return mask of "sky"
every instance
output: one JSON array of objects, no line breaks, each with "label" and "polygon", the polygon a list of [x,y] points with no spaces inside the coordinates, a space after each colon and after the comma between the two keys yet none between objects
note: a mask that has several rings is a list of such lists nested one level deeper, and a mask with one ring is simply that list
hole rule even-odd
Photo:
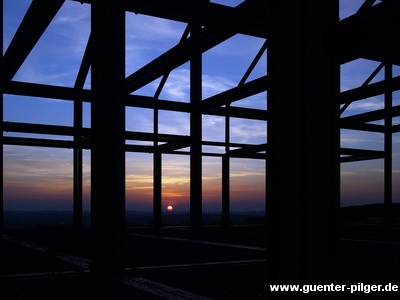
[{"label": "sky", "polygon": [[[72,210],[72,150],[32,147],[4,146],[4,210]],[[67,0],[57,15],[16,75],[13,80],[61,86],[73,87],[90,31],[90,6]],[[203,99],[235,87],[264,42],[264,39],[237,35],[203,54]],[[126,19],[126,75],[131,74],[178,43],[187,24],[127,12]],[[231,159],[231,211],[259,211],[265,209],[265,161],[252,159]],[[73,103],[69,101],[4,95],[4,121],[70,126],[73,124]],[[372,161],[342,164],[341,202],[343,206],[383,202],[383,160]],[[126,153],[126,205],[128,210],[152,211],[152,155],[147,153]],[[189,155],[163,155],[163,208],[173,204],[175,211],[189,211]],[[221,211],[221,158],[203,157],[203,211]],[[266,122],[231,118],[231,142],[261,144],[267,141]],[[172,71],[159,99],[187,102],[189,98],[189,64],[185,64]],[[341,87],[342,91],[360,86],[379,63],[366,60],[358,60],[341,66]],[[31,1],[27,0],[4,0],[4,49],[6,49]],[[383,149],[383,138],[381,134],[363,133],[343,129],[341,139],[342,147],[373,149]],[[160,111],[159,133],[189,135],[189,116],[185,113]],[[151,109],[135,108],[126,108],[126,130],[153,132],[153,113]],[[203,116],[203,140],[224,141],[224,118],[216,116]],[[360,113],[383,107],[383,97],[375,97],[365,101],[353,103],[346,111],[345,115]],[[84,150],[84,210],[90,210],[90,151]],[[267,93],[261,93],[234,103],[234,106],[267,109]],[[345,18],[356,12],[363,0],[340,0],[340,18]],[[399,134],[394,136],[394,181],[399,180]],[[251,74],[250,80],[266,75],[266,53]],[[156,80],[133,94],[153,96],[160,80]],[[90,104],[84,104],[83,127],[90,127]],[[232,6],[239,4],[241,0],[223,0],[211,2]],[[51,136],[6,133],[7,136],[18,136],[56,138]],[[400,188],[395,186],[394,201],[400,201]],[[394,104],[399,105],[400,94],[394,92]],[[84,87],[90,89],[90,74]],[[204,151],[222,151],[205,147]],[[382,74],[378,74],[375,81],[382,80]],[[400,71],[397,67],[394,75],[399,75]],[[67,140],[71,137],[60,137]]]}]

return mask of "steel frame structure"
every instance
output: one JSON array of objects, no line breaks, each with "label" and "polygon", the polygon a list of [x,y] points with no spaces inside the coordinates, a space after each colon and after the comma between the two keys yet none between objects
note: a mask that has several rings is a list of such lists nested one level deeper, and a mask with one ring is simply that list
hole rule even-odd
[{"label": "steel frame structure", "polygon": [[[392,200],[392,134],[400,131],[400,125],[393,125],[392,118],[400,116],[400,108],[392,105],[392,93],[400,89],[400,77],[393,77],[392,64],[399,64],[400,5],[394,1],[386,0],[373,5],[375,1],[366,0],[356,14],[338,22],[338,1],[298,0],[267,1],[263,0],[245,0],[236,7],[229,7],[202,0],[79,0],[91,5],[92,18],[90,38],[73,88],[13,81],[13,78],[64,2],[73,0],[34,0],[0,62],[0,93],[74,101],[74,123],[72,127],[8,122],[1,122],[2,132],[37,133],[72,137],[70,141],[2,136],[2,145],[13,145],[72,148],[74,153],[74,227],[82,228],[82,149],[91,149],[92,185],[92,229],[94,233],[93,269],[108,270],[121,267],[125,203],[125,152],[154,153],[154,226],[161,226],[161,192],[162,154],[184,154],[190,156],[191,205],[191,227],[201,227],[202,180],[202,156],[213,156],[222,158],[222,224],[229,226],[229,160],[234,157],[267,160],[267,210],[271,228],[270,251],[277,280],[289,279],[293,282],[302,278],[315,279],[334,247],[335,210],[339,207],[340,163],[373,159],[385,159],[385,203],[389,213]],[[238,33],[267,39],[237,87],[206,99],[201,95],[202,54]],[[188,23],[187,29],[177,45],[132,74],[125,75],[125,12],[137,13]],[[230,142],[230,121],[232,117],[268,122],[268,144],[254,145]],[[340,93],[340,65],[359,58],[382,62],[377,70],[358,88]],[[190,102],[181,102],[158,99],[170,71],[190,61]],[[385,136],[384,151],[340,148],[340,128],[381,133]],[[158,133],[158,114],[160,110],[190,113],[190,136]],[[152,133],[125,131],[125,107],[148,108],[154,110],[154,129]],[[226,119],[226,140],[217,142],[202,140],[202,114],[222,116]],[[385,109],[339,118],[352,102],[383,94],[385,99]],[[268,110],[235,107],[233,102],[264,91],[268,91]],[[268,75],[251,81],[247,77],[268,47]],[[163,78],[154,98],[130,94],[158,78]],[[91,102],[92,127],[82,128],[82,102]],[[217,146],[226,148],[224,153],[205,153],[202,146]],[[83,88],[91,66],[92,87],[89,91]],[[386,80],[374,83],[370,82],[383,68]],[[129,140],[153,142],[153,146],[131,145]],[[384,125],[370,124],[378,120],[384,120]],[[2,198],[0,218],[4,215]]]}]

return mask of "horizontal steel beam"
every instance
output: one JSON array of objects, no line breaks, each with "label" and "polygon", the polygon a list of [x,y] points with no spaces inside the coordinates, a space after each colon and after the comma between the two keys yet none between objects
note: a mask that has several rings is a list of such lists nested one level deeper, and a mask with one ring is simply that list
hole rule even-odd
[{"label": "horizontal steel beam", "polygon": [[340,159],[340,163],[347,163],[352,162],[365,161],[369,160],[382,159],[382,157],[378,157],[360,156],[351,156],[347,157],[341,157]]},{"label": "horizontal steel beam", "polygon": [[339,57],[340,62],[343,63],[359,58],[363,58],[400,65],[400,59],[398,55],[400,48],[400,42],[398,38],[398,33],[400,30],[400,6],[399,1],[391,1],[387,0],[379,3],[365,10],[361,13],[353,15],[339,22],[338,26],[335,33],[336,41],[332,44]]},{"label": "horizontal steel beam", "polygon": [[372,150],[359,149],[351,148],[341,148],[340,150],[340,154],[343,155],[362,156],[368,156],[373,157],[380,158],[384,156],[384,151]]},{"label": "horizontal steel beam", "polygon": [[393,108],[387,109],[382,109],[364,113],[350,116],[341,118],[341,126],[345,126],[354,124],[357,125],[367,122],[371,122],[375,121],[382,120],[386,117],[396,117],[400,116],[400,106],[394,106]]},{"label": "horizontal steel beam", "polygon": [[[10,122],[3,122],[3,126],[4,132],[14,132],[34,134],[51,135],[58,135],[72,137],[78,133],[85,137],[82,141],[86,143],[90,140],[91,132],[91,128],[75,129],[74,127],[64,126],[24,123]],[[188,144],[190,140],[190,136],[170,134],[163,134],[159,133],[157,136],[157,140],[162,143],[181,143]],[[125,136],[126,140],[145,141],[152,142],[156,139],[153,133],[126,131]],[[204,146],[210,146],[225,147],[226,143],[224,142],[206,141],[202,141]],[[229,147],[243,147],[248,146],[248,144],[238,143],[230,143]]]},{"label": "horizontal steel beam", "polygon": [[3,122],[3,130],[6,132],[19,132],[23,133],[42,134],[52,135],[71,136],[75,136],[78,132],[86,136],[90,134],[90,129],[86,128],[78,130],[73,127],[65,126],[50,125],[34,124],[27,123],[7,122]]},{"label": "horizontal steel beam", "polygon": [[360,149],[346,148],[341,148],[340,150],[340,154],[343,155],[347,155],[345,156],[340,158],[341,163],[343,163],[361,161],[376,159],[381,159],[385,157],[385,152],[383,151],[369,150]]},{"label": "horizontal steel beam", "polygon": [[[77,147],[90,150],[90,145],[78,146],[78,143],[71,141],[58,140],[46,139],[33,138],[11,137],[3,137],[3,144],[6,145],[29,146],[36,147],[57,148],[70,149]],[[125,144],[125,152],[148,153],[153,153],[157,151],[166,154],[190,155],[190,151],[173,151],[170,149],[157,149],[153,146],[137,145]],[[250,154],[246,155],[245,154],[241,155],[232,155],[231,157],[239,158],[258,159],[265,159],[265,155],[259,154]],[[212,157],[221,157],[225,154],[221,153],[215,153],[203,152],[202,155]]]},{"label": "horizontal steel beam", "polygon": [[396,125],[392,126],[392,133],[396,133],[400,132],[400,125]]},{"label": "horizontal steel beam", "polygon": [[344,104],[348,102],[351,102],[368,98],[380,95],[386,92],[391,92],[395,91],[400,90],[400,76],[391,79],[369,84],[353,89],[341,92],[339,97],[340,101],[340,104]]},{"label": "horizontal steel beam", "polygon": [[91,101],[91,90],[84,90],[66,87],[46,85],[42,84],[28,83],[24,82],[12,81],[2,86],[2,92],[5,94],[24,96],[40,98],[56,99],[61,100],[68,100],[73,101],[78,98],[82,101],[87,102]]},{"label": "horizontal steel beam", "polygon": [[346,129],[364,131],[369,132],[384,133],[386,130],[384,126],[383,125],[369,124],[362,123],[358,124],[349,123],[345,123],[341,125],[341,129]]},{"label": "horizontal steel beam", "polygon": [[[169,72],[190,60],[194,55],[203,53],[226,40],[235,35],[236,33],[232,31],[226,31],[217,29],[213,27],[206,26],[194,35],[182,41],[177,45],[137,71],[126,78],[125,87],[126,85],[126,93],[129,94],[138,89]],[[255,0],[250,1],[248,0],[241,4],[236,9],[241,9],[252,5],[259,8],[263,1]]]},{"label": "horizontal steel beam", "polygon": [[263,151],[267,151],[267,143],[263,144],[257,145],[247,145],[242,147],[238,149],[235,149],[228,151],[228,155],[231,156],[254,154],[256,154],[257,153],[261,155],[265,155],[267,154],[258,153],[259,152]]},{"label": "horizontal steel beam", "polygon": [[[6,94],[43,98],[74,101],[78,99],[84,102],[91,102],[91,91],[72,88],[39,84],[12,81],[3,87],[3,92]],[[128,95],[126,99],[126,106],[131,107],[136,107],[153,109],[157,108],[163,110],[185,112],[189,113],[191,111],[191,107],[189,103],[183,102],[156,99],[152,97],[133,95]],[[228,116],[239,118],[243,118],[266,121],[267,117],[267,112],[264,110],[236,107],[231,107],[227,109],[223,107],[211,108],[206,107],[202,109],[202,113],[207,115]]]},{"label": "horizontal steel beam", "polygon": [[189,61],[194,55],[205,52],[233,36],[235,34],[218,31],[208,28],[203,28],[199,33],[181,42],[137,71],[126,78],[125,83],[125,88],[127,95],[141,88],[151,82]]},{"label": "horizontal steel beam", "polygon": [[[40,147],[61,148],[72,149],[76,147],[86,149],[90,149],[90,144],[79,146],[77,142],[72,141],[36,138],[12,137],[6,135],[3,139],[3,144],[6,145],[31,146]],[[349,162],[384,158],[384,151],[378,151],[357,149],[341,148],[340,155],[347,155],[347,157],[341,157],[341,162]],[[232,158],[266,159],[265,153],[253,153],[245,151],[238,151],[233,150],[229,152],[229,156]],[[156,151],[156,147],[152,146],[126,144],[124,149],[128,152],[149,153],[153,153]],[[162,153],[169,154],[189,155],[190,151],[174,151],[176,150],[158,148],[157,151],[161,151]],[[266,144],[260,145],[246,145],[231,143],[229,147],[235,147],[239,146],[244,148],[237,150],[242,150],[246,147],[262,148],[266,148]],[[203,152],[202,155],[205,156],[221,157],[225,155],[225,153],[215,153]],[[203,145],[217,145],[221,146],[225,143],[211,142],[203,142]]]},{"label": "horizontal steel beam", "polygon": [[[266,38],[266,21],[265,16],[267,12],[266,4],[269,2],[265,0],[247,0],[235,7],[230,7],[206,1],[192,0],[148,0],[144,1],[140,0],[112,0],[119,4],[121,8],[129,12],[157,17],[187,23],[194,23],[206,26],[211,26],[226,31],[260,37]],[[90,4],[95,0],[73,0]]]},{"label": "horizontal steel beam", "polygon": [[234,102],[253,95],[263,92],[267,90],[267,75],[262,77],[254,80],[243,84],[239,86],[226,91],[203,100],[202,103],[203,107],[217,107],[230,104]]},{"label": "horizontal steel beam", "polygon": [[3,144],[6,145],[29,146],[38,147],[63,148],[72,149],[76,146],[75,142],[71,141],[60,140],[46,139],[32,138],[14,137],[10,137],[7,136],[3,137]]}]

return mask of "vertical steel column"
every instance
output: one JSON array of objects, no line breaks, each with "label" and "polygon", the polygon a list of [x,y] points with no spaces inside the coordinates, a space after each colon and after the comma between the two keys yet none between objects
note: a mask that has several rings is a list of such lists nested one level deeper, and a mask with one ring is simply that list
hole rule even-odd
[{"label": "vertical steel column", "polygon": [[[340,156],[339,105],[337,105],[337,97],[339,93],[339,66],[333,58],[330,29],[338,22],[338,0],[321,1],[317,0],[284,0],[270,1],[269,28],[268,75],[270,81],[268,93],[268,187],[267,191],[270,222],[269,255],[271,278],[277,283],[286,284],[331,282],[330,263],[333,257],[335,210],[339,208]],[[297,295],[301,298],[305,295]]]},{"label": "vertical steel column", "polygon": [[77,96],[74,102],[74,127],[75,131],[74,140],[75,144],[73,154],[73,181],[74,191],[73,198],[74,196],[73,209],[74,214],[73,217],[73,225],[75,229],[83,229],[83,155],[82,142],[83,136],[82,132],[83,124],[83,105],[81,93],[88,75],[91,63],[91,57],[90,57],[92,50],[92,39],[90,36],[87,45],[76,80],[75,81],[74,88],[77,92]]},{"label": "vertical steel column", "polygon": [[154,108],[154,143],[155,151],[153,155],[153,227],[162,227],[162,153],[157,149],[158,143],[158,131],[159,117],[158,108]]},{"label": "vertical steel column", "polygon": [[162,227],[162,155],[157,149],[153,156],[154,161],[153,162],[153,227]]},{"label": "vertical steel column", "polygon": [[91,120],[92,127],[91,175],[92,180],[91,193],[92,197],[91,206],[91,220],[93,237],[92,264],[93,270],[100,272],[111,272],[118,271],[122,266],[124,254],[125,199],[125,98],[123,84],[125,77],[125,12],[119,8],[113,1],[99,0],[92,4],[91,10],[92,34],[93,39],[91,80],[93,95]]},{"label": "vertical steel column", "polygon": [[[225,118],[225,155],[222,156],[222,226],[226,227],[230,226],[230,159],[229,155],[230,147],[229,148],[230,140],[230,119],[228,113]],[[225,107],[229,110],[229,104]]]},{"label": "vertical steel column", "polygon": [[[202,116],[201,112],[202,90],[202,53],[194,54],[190,61],[190,101],[191,105],[190,122],[191,148],[190,146],[190,223],[191,227],[202,227]],[[201,29],[201,25],[192,25],[191,35],[196,35]]]},{"label": "vertical steel column", "polygon": [[[0,173],[0,182],[1,186],[0,197],[0,230],[1,232],[4,228],[4,177],[3,173],[4,169],[4,160],[3,153],[4,149],[3,142],[3,116],[4,112],[3,93],[1,90],[0,97],[0,111],[1,117],[0,115],[1,137],[0,162],[1,166]],[[0,54],[0,58],[4,57],[3,56],[3,0],[0,0]]]},{"label": "vertical steel column", "polygon": [[[393,138],[392,133],[392,120],[391,111],[393,103],[392,98],[393,100],[392,90],[387,90],[384,95],[385,114],[384,123],[385,127],[384,138],[384,149],[385,153],[384,166],[384,191],[385,223],[389,224],[391,223],[392,195],[392,142]],[[391,64],[385,64],[385,80],[390,81],[393,76],[393,70]]]},{"label": "vertical steel column", "polygon": [[82,140],[82,120],[83,116],[82,107],[82,102],[79,96],[74,102],[74,128],[76,131],[74,138],[75,146],[73,150],[73,227],[76,229],[83,229],[83,209],[82,205],[83,181],[83,165]]},{"label": "vertical steel column", "polygon": [[[81,137],[75,136],[74,140],[77,146],[73,151],[73,188],[74,186],[73,195],[73,227],[76,229],[83,229],[83,203],[82,199],[83,187],[83,161],[82,148],[80,148],[81,142]],[[79,127],[75,127],[76,129]]]}]

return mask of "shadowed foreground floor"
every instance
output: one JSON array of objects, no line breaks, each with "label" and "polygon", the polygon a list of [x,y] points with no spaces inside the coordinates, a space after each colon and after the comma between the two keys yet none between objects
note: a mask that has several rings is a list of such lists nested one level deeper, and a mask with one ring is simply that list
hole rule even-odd
[{"label": "shadowed foreground floor", "polygon": [[[46,298],[59,299],[184,299],[267,299],[269,295],[266,241],[266,228],[262,226],[238,226],[233,228],[207,227],[201,230],[195,230],[184,227],[172,227],[160,229],[142,228],[132,228],[128,230],[127,256],[126,263],[127,271],[120,276],[106,277],[97,276],[89,272],[89,240],[87,231],[79,232],[66,229],[39,229],[10,231],[4,232],[0,240],[0,299],[42,299]],[[339,254],[337,273],[341,281],[334,284],[356,284],[362,282],[366,284],[399,284],[398,273],[400,265],[400,226],[385,227],[373,220],[362,222],[349,222],[340,227]],[[398,299],[400,293],[363,293],[351,294],[343,292],[329,295],[325,292],[323,296],[334,299],[345,295],[352,299]]]}]

